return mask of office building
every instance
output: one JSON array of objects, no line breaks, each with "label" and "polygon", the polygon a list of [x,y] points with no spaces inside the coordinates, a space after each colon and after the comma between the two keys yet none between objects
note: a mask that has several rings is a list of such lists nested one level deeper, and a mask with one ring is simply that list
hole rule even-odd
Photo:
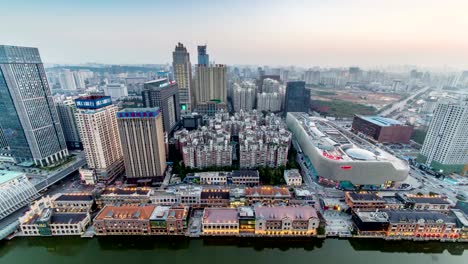
[{"label": "office building", "polygon": [[201,65],[205,65],[205,66],[209,65],[209,55],[207,53],[207,47],[206,45],[202,45],[197,47],[198,55],[198,64]]},{"label": "office building", "polygon": [[412,126],[406,125],[397,120],[392,119],[379,116],[367,116],[355,115],[353,120],[352,127],[352,131],[356,133],[361,133],[380,143],[396,143],[409,144],[410,138],[412,134],[413,130]]},{"label": "office building", "polygon": [[82,149],[82,143],[80,137],[75,115],[76,111],[75,103],[73,99],[67,99],[57,103],[57,107],[58,113],[62,127],[68,149]]},{"label": "office building", "polygon": [[308,113],[310,106],[310,90],[305,88],[305,82],[301,81],[295,81],[293,82],[289,82],[287,83],[285,99],[285,113],[292,112],[303,112]]},{"label": "office building", "polygon": [[[77,110],[76,119],[87,161],[88,167],[80,170],[82,177],[88,176],[98,182],[103,182],[108,183],[114,180],[118,176],[122,174],[124,170],[123,155],[119,135],[116,115],[119,108],[112,104],[110,96],[84,96],[75,100]],[[87,183],[94,183],[92,180]]]},{"label": "office building", "polygon": [[144,89],[142,93],[144,107],[150,108],[159,107],[162,114],[163,123],[163,127],[165,132],[170,134],[175,127],[178,123],[180,119],[180,108],[178,86],[176,82],[165,79],[159,79],[144,83]]},{"label": "office building", "polygon": [[40,166],[44,166],[61,161],[68,156],[68,152],[59,118],[53,100],[41,59],[37,48],[6,46],[0,45],[0,103],[2,114],[0,118],[0,125],[4,139],[2,144],[7,145],[6,149],[3,149],[1,154],[12,157],[18,162],[28,161]]},{"label": "office building", "polygon": [[214,101],[227,103],[227,69],[226,65],[218,64],[208,65],[200,64],[196,65],[195,90],[194,92],[196,104],[207,103],[205,102]]},{"label": "office building", "polygon": [[463,174],[467,173],[468,155],[468,102],[463,102],[459,103],[440,103],[436,108],[420,153],[418,157],[418,161],[432,167],[436,171],[446,174],[455,172]]},{"label": "office building", "polygon": [[192,108],[191,100],[192,88],[192,71],[190,59],[190,55],[187,51],[186,47],[182,43],[178,43],[173,54],[173,68],[174,78],[178,86],[180,106],[181,110],[184,111],[190,112]]},{"label": "office building", "polygon": [[123,153],[126,175],[127,179],[140,178],[156,178],[163,177],[166,167],[166,154],[162,121],[162,116],[159,108],[128,108],[117,112],[117,121],[119,129],[120,140],[122,144]]},{"label": "office building", "polygon": [[33,184],[29,181],[27,176],[23,173],[10,171],[1,171],[0,174],[0,220],[21,208],[27,205],[40,196]]}]

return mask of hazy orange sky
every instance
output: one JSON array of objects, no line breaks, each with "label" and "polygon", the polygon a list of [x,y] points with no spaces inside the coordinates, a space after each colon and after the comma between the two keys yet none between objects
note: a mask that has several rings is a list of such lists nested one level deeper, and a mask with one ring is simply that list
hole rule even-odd
[{"label": "hazy orange sky", "polygon": [[210,58],[218,63],[237,64],[319,66],[343,66],[356,65],[365,66],[407,64],[426,66],[451,66],[468,69],[468,0],[394,0],[390,1],[378,0],[279,1],[271,0],[212,1],[208,0],[194,1],[123,1],[116,0],[84,1],[0,1],[1,10],[0,21],[0,44],[34,46],[39,47],[44,63],[80,63],[89,62],[112,63],[162,63],[171,62],[172,51],[178,41],[189,47],[192,63],[196,63],[196,45],[207,43]]}]

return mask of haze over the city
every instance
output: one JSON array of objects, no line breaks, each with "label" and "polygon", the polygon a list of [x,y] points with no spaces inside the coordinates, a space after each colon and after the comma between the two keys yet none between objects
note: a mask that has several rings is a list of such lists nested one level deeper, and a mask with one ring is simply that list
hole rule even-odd
[{"label": "haze over the city", "polygon": [[465,33],[468,26],[468,2],[461,0],[436,1],[432,0],[352,1],[203,1],[17,1],[1,1],[2,13],[0,17],[0,43],[11,45],[32,46],[40,49],[43,60],[47,63],[82,63],[89,62],[130,64],[171,62],[171,53],[178,41],[187,46],[195,63],[196,44],[208,44],[208,52],[212,55],[210,59],[218,63],[235,64],[283,65],[312,66],[343,66],[356,65],[365,66],[410,64],[433,67],[453,66],[462,69],[468,66],[468,37]]}]

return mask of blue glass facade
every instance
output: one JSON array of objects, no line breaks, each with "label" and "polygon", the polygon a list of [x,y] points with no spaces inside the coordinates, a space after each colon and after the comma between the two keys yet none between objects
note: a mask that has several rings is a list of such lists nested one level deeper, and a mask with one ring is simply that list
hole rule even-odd
[{"label": "blue glass facade", "polygon": [[17,112],[12,99],[2,71],[0,67],[0,111],[1,113],[0,118],[0,122],[1,128],[6,144],[9,148],[8,152],[3,153],[9,155],[10,155],[19,159],[20,160],[28,160],[32,159],[32,155],[26,138]]},{"label": "blue glass facade", "polygon": [[198,64],[201,65],[209,65],[209,56],[206,52],[207,46],[205,45],[201,46],[199,46],[197,47],[198,53]]},{"label": "blue glass facade", "polygon": [[306,89],[304,81],[295,81],[287,83],[285,101],[285,113],[290,112],[303,112],[308,113],[310,106],[310,90]]}]

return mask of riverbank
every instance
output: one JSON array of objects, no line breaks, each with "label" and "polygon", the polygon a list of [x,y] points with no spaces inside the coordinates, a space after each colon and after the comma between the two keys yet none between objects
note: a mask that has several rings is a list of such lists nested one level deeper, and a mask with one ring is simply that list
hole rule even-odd
[{"label": "riverbank", "polygon": [[295,262],[300,264],[304,263],[368,263],[377,261],[381,264],[402,263],[424,264],[429,263],[464,263],[468,261],[468,243],[411,242],[407,241],[388,241],[377,239],[327,239],[307,238],[303,239],[291,238],[284,239],[270,238],[200,238],[196,239],[183,237],[153,237],[113,236],[90,239],[81,239],[77,237],[42,237],[20,238],[13,240],[0,242],[0,263],[28,264],[32,262],[36,264],[52,264],[65,263],[69,264],[88,263],[112,264],[121,263],[160,263],[164,262],[179,263],[197,263],[216,262],[220,261],[224,264],[253,263],[259,264],[266,263],[270,264]]}]

